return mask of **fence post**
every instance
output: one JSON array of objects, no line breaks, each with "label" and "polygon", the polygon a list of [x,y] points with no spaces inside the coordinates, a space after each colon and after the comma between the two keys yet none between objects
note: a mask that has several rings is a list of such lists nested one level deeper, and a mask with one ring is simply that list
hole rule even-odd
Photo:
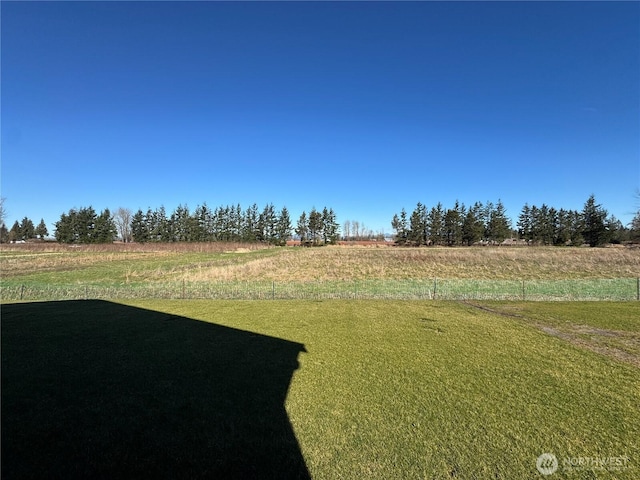
[{"label": "fence post", "polygon": [[640,301],[640,277],[638,277],[637,280],[637,300]]},{"label": "fence post", "polygon": [[524,302],[526,297],[525,292],[525,281],[523,278],[522,283],[522,299]]},{"label": "fence post", "polygon": [[85,286],[85,300],[89,299],[88,298],[88,286]]},{"label": "fence post", "polygon": [[275,281],[272,281],[272,299],[275,300]]},{"label": "fence post", "polygon": [[21,285],[20,298],[21,302],[23,299],[25,286],[23,285],[25,284]]},{"label": "fence post", "polygon": [[182,287],[182,299],[185,299],[185,281],[183,278]]},{"label": "fence post", "polygon": [[437,278],[434,278],[433,296],[434,301],[436,299],[437,289]]}]

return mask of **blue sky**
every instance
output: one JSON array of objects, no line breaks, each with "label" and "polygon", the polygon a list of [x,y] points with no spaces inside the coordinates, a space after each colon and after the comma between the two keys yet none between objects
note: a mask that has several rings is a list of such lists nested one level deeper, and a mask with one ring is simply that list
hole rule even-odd
[{"label": "blue sky", "polygon": [[333,207],[340,223],[356,219],[372,230],[390,232],[390,218],[404,207],[409,213],[419,201],[429,206],[502,200],[514,222],[525,203],[580,210],[590,194],[626,224],[639,204],[633,195],[640,186],[640,2],[265,2],[1,2],[1,155],[1,195],[6,198],[7,226],[27,215],[37,224],[43,217],[53,234],[53,223],[72,207],[143,209],[207,203],[211,207],[229,204],[287,206],[294,218],[311,208]]}]

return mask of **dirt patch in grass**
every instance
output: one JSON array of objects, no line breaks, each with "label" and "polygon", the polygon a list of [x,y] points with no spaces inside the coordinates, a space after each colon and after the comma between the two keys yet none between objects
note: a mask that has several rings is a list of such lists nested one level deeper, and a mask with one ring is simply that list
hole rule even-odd
[{"label": "dirt patch in grass", "polygon": [[640,368],[640,335],[629,332],[597,329],[590,328],[583,325],[573,325],[569,328],[566,327],[562,330],[548,326],[536,324],[536,326],[546,333],[569,342],[575,345],[623,362],[633,365]]},{"label": "dirt patch in grass", "polygon": [[563,321],[560,317],[534,318],[522,312],[518,313],[512,309],[503,309],[500,305],[490,306],[469,302],[463,302],[465,305],[502,316],[521,320],[535,327],[549,335],[559,338],[581,348],[586,349],[627,364],[640,368],[640,332],[636,331],[600,328],[589,325]]}]

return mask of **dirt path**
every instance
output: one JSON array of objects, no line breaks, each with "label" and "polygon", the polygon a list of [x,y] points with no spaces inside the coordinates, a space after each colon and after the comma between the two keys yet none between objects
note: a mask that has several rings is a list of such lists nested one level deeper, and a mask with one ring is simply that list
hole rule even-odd
[{"label": "dirt path", "polygon": [[467,301],[460,301],[462,305],[505,317],[517,319],[535,327],[545,333],[568,342],[578,347],[589,350],[621,362],[640,368],[640,334],[633,332],[596,328],[586,325],[571,324],[561,327],[553,326],[532,318],[512,312],[508,312]]}]

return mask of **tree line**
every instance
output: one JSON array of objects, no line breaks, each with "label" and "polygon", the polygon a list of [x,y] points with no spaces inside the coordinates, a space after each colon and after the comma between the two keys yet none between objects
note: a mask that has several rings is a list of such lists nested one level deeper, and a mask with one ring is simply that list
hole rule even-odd
[{"label": "tree line", "polygon": [[509,238],[517,238],[525,241],[529,244],[550,245],[581,245],[586,243],[593,247],[612,242],[617,243],[632,240],[640,240],[640,209],[628,229],[624,225],[596,202],[595,196],[591,195],[584,205],[582,211],[555,209],[544,204],[540,207],[524,204],[516,225],[517,229],[513,229],[511,220],[507,217],[505,208],[500,199],[496,204],[477,202],[468,207],[456,201],[453,208],[445,209],[440,202],[430,209],[420,202],[409,216],[404,209],[393,217],[391,225],[395,233],[395,239],[398,244],[418,246],[423,245],[472,245],[478,243],[498,244]]},{"label": "tree line", "polygon": [[[120,239],[125,242],[198,242],[221,241],[259,242],[282,245],[295,236],[305,245],[323,245],[335,243],[342,237],[333,209],[303,211],[294,227],[287,207],[278,210],[270,203],[260,210],[255,203],[244,210],[239,204],[222,206],[212,209],[204,203],[191,212],[186,205],[180,205],[168,215],[164,207],[133,212],[125,208],[118,208],[113,215],[108,208],[97,213],[92,207],[74,208],[63,214],[55,225],[54,239],[62,243],[108,243]],[[514,228],[502,202],[477,202],[468,207],[457,201],[453,207],[445,209],[440,202],[431,209],[419,202],[409,216],[405,209],[394,215],[391,223],[397,245],[472,245],[478,243],[500,243],[509,238],[515,238],[533,245],[583,245],[599,246],[607,243],[640,242],[640,207],[629,225],[625,226],[596,202],[592,194],[581,211],[525,204],[520,213]],[[27,216],[7,230],[4,221],[6,216],[5,199],[0,197],[0,242],[26,241],[38,238],[42,240],[50,234],[43,218],[37,226]],[[357,239],[369,233],[361,222],[346,220],[344,224],[344,239]]]},{"label": "tree line", "polygon": [[199,242],[222,241],[260,242],[276,244],[284,244],[291,233],[291,220],[288,210],[284,206],[278,213],[272,204],[268,204],[261,211],[255,203],[244,210],[239,204],[223,206],[212,209],[205,204],[191,212],[186,205],[180,205],[168,216],[163,206],[154,210],[149,209],[145,212],[138,210],[133,216],[131,222],[131,238],[137,242]]},{"label": "tree line", "polygon": [[496,204],[477,202],[468,208],[457,200],[453,208],[445,209],[440,202],[430,209],[419,201],[412,213],[408,215],[404,207],[400,213],[394,215],[391,224],[395,234],[395,239],[397,244],[418,246],[425,245],[472,245],[478,242],[483,241],[500,243],[511,236],[511,221],[506,215],[506,209],[500,200]]},{"label": "tree line", "polygon": [[303,245],[315,245],[336,243],[340,237],[339,228],[334,211],[325,207],[321,212],[313,208],[308,215],[303,211],[298,220],[295,232]]},{"label": "tree line", "polygon": [[41,219],[39,224],[35,226],[32,220],[25,216],[20,223],[16,220],[10,230],[6,228],[5,219],[7,212],[5,205],[6,197],[0,197],[0,243],[23,241],[37,238],[44,239],[49,233],[43,218]]},{"label": "tree line", "polygon": [[77,209],[70,209],[67,213],[63,213],[60,218],[55,224],[55,237],[58,242],[63,243],[93,244],[98,243],[111,243],[117,238],[117,229],[112,215],[109,209],[102,210],[99,214],[90,206]]},{"label": "tree line", "polygon": [[[124,242],[210,242],[221,241],[244,242],[260,242],[283,246],[293,237],[294,229],[288,208],[284,207],[277,210],[271,202],[261,209],[255,203],[244,210],[240,204],[222,206],[212,209],[204,203],[192,211],[185,205],[180,205],[168,214],[164,206],[154,209],[149,208],[145,211],[139,209],[134,213],[125,208],[118,208],[113,215],[108,208],[98,212],[92,207],[73,208],[62,214],[55,224],[54,238],[61,243],[77,244],[110,243],[118,239]],[[304,210],[296,223],[295,232],[302,244],[315,246],[336,243],[340,236],[336,215],[332,208],[317,210],[314,206],[308,214]],[[34,239],[37,235],[42,239],[48,235],[44,221],[37,227],[26,217],[21,224],[16,221],[15,234],[8,237],[13,241]]]},{"label": "tree line", "polygon": [[[622,223],[596,202],[595,198],[592,194],[585,203],[582,211],[558,209],[543,204],[539,207],[526,204],[522,209],[517,223],[519,236],[529,243],[547,245],[577,245],[588,244],[593,247],[609,243],[620,243],[640,236],[640,225],[636,225],[636,233],[633,222],[630,229],[625,228]],[[640,219],[640,211],[636,218]]]},{"label": "tree line", "polygon": [[[293,235],[292,219],[286,206],[277,210],[271,202],[261,209],[255,203],[245,209],[240,204],[220,206],[214,209],[209,208],[206,204],[199,206],[191,213],[188,207],[181,205],[176,208],[171,215],[167,215],[163,206],[154,210],[149,209],[145,212],[138,210],[131,218],[131,237],[134,242],[203,242],[222,241],[259,242],[283,246]],[[315,245],[331,243],[335,241],[337,233],[330,222],[331,218],[336,219],[333,210],[325,208],[321,214],[313,207],[309,214],[302,212],[295,231],[305,241],[310,241]]]},{"label": "tree line", "polygon": [[20,241],[24,241],[37,238],[42,239],[48,236],[49,233],[43,218],[36,227],[31,219],[24,217],[21,222],[15,221],[11,229],[7,229],[3,222],[0,226],[0,243]]}]

